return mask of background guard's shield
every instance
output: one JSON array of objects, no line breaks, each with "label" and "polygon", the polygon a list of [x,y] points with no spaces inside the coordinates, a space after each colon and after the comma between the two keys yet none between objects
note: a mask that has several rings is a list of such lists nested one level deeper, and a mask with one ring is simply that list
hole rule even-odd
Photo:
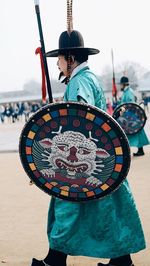
[{"label": "background guard's shield", "polygon": [[20,138],[19,149],[21,161],[25,171],[29,177],[40,189],[49,194],[65,200],[78,202],[91,200],[93,199],[102,198],[117,189],[126,177],[130,166],[130,151],[128,141],[124,132],[117,122],[113,118],[103,111],[98,108],[85,104],[72,102],[62,103],[50,104],[37,111],[29,120],[23,129]]},{"label": "background guard's shield", "polygon": [[[114,111],[113,116],[117,121],[123,129],[127,135],[133,135],[139,132],[144,126],[146,122],[146,116],[145,112],[141,106],[135,103],[126,103],[119,105]],[[125,112],[121,115],[120,114],[121,108],[123,107],[125,108]]]}]

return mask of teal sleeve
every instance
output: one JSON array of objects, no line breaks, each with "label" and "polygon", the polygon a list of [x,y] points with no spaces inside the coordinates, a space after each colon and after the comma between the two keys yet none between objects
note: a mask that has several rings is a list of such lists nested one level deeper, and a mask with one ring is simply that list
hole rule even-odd
[{"label": "teal sleeve", "polygon": [[135,97],[132,91],[128,91],[124,93],[121,99],[121,103],[134,102],[135,102]]},{"label": "teal sleeve", "polygon": [[80,96],[81,97],[83,101],[92,105],[95,105],[94,96],[92,90],[92,89],[89,83],[84,80],[84,82],[80,81],[82,80],[72,79],[74,80],[71,80],[67,88],[64,96],[64,100],[67,101],[79,101]]}]

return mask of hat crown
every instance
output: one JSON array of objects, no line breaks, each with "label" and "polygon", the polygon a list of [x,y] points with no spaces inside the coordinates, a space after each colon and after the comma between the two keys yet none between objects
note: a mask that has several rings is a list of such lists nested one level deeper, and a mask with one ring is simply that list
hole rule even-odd
[{"label": "hat crown", "polygon": [[72,31],[70,32],[72,33],[68,33],[67,31],[62,32],[59,38],[59,49],[77,48],[83,48],[84,46],[84,41],[82,36],[80,32],[75,30],[74,30]]},{"label": "hat crown", "polygon": [[121,76],[120,83],[121,84],[125,84],[129,83],[129,79],[127,77],[123,76],[122,78]]},{"label": "hat crown", "polygon": [[59,40],[58,44],[59,48],[58,49],[47,52],[46,55],[48,57],[55,57],[61,54],[65,54],[72,51],[72,52],[77,53],[81,53],[85,55],[93,55],[99,53],[99,50],[94,48],[90,48],[84,47],[84,41],[82,36],[80,32],[76,30],[72,30],[71,32],[66,31],[62,32],[59,38]]}]

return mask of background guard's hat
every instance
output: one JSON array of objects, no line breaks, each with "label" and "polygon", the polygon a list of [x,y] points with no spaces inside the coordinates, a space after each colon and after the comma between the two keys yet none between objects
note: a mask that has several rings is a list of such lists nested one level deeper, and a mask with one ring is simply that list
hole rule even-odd
[{"label": "background guard's hat", "polygon": [[120,84],[129,84],[129,80],[126,76],[122,76],[120,80]]}]

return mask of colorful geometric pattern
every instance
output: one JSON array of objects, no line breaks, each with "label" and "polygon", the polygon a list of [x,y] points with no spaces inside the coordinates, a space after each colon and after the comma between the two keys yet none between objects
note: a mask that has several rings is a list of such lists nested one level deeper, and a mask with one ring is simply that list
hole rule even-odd
[{"label": "colorful geometric pattern", "polygon": [[145,112],[141,106],[137,104],[133,103],[127,103],[120,105],[114,110],[113,117],[115,117],[116,113],[117,115],[123,106],[125,108],[125,112],[121,115],[118,116],[116,120],[118,120],[117,121],[123,129],[127,135],[133,135],[139,132],[144,126],[146,122],[146,116]]},{"label": "colorful geometric pattern", "polygon": [[63,103],[50,104],[42,108],[31,117],[23,129],[20,138],[19,148],[20,158],[25,171],[31,180],[41,189],[48,194],[65,200],[74,201],[85,201],[104,197],[111,193],[119,187],[126,177],[130,166],[130,150],[127,138],[119,124],[113,118],[103,111],[95,107],[80,103],[73,102]]}]

